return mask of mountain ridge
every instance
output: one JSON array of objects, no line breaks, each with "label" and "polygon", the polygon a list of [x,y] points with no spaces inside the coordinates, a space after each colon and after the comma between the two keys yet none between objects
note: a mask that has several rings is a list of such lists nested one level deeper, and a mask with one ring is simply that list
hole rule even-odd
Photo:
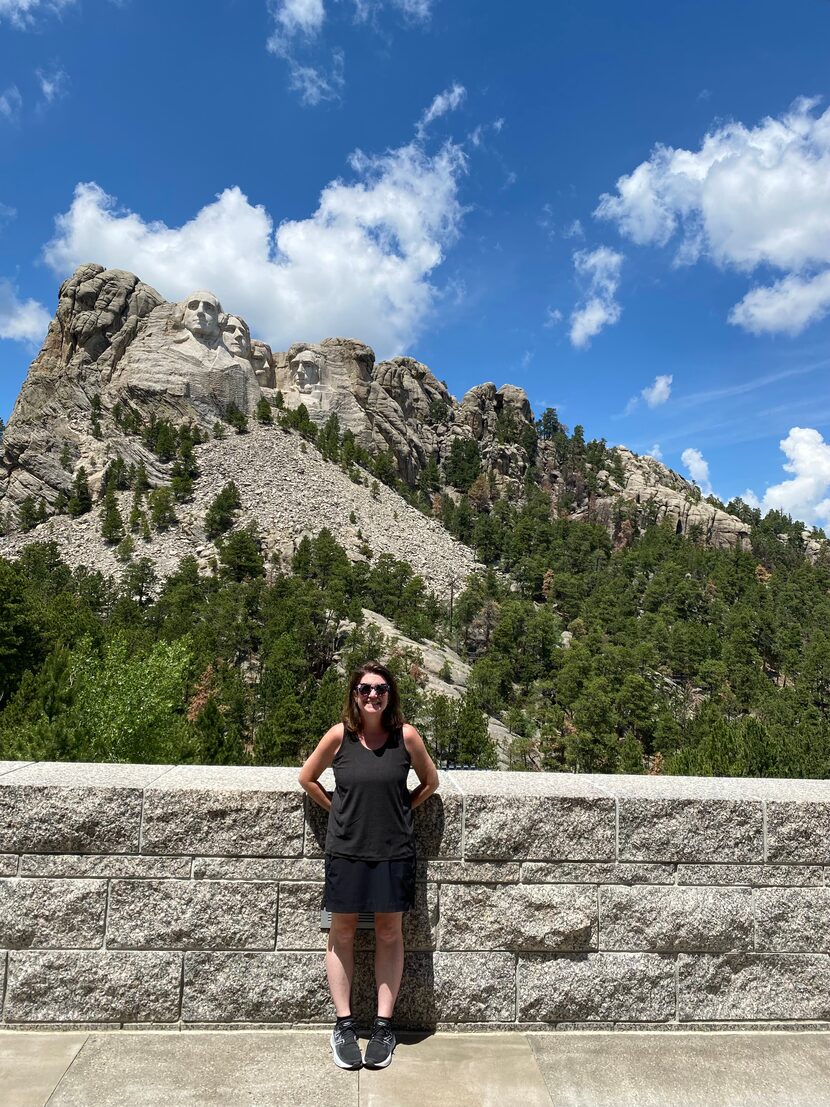
[{"label": "mountain ridge", "polygon": [[[665,520],[678,532],[717,548],[746,546],[749,528],[738,518],[705,501],[696,486],[653,459],[597,443],[590,462],[571,463],[557,444],[558,421],[535,420],[525,392],[515,385],[479,384],[458,401],[428,367],[408,356],[376,362],[371,348],[352,338],[330,338],[317,343],[296,343],[281,353],[252,338],[243,319],[224,312],[215,295],[200,291],[173,305],[134,274],[89,263],[80,267],[60,288],[58,308],[40,352],[31,365],[3,438],[0,508],[7,532],[19,531],[22,504],[37,504],[41,515],[60,513],[83,466],[93,496],[100,491],[108,465],[119,457],[127,466],[143,466],[151,486],[168,485],[174,465],[151,449],[136,428],[167,421],[197,427],[211,442],[196,449],[223,452],[229,412],[251,420],[263,403],[295,415],[295,424],[323,431],[335,415],[337,434],[352,435],[357,458],[404,494],[420,490],[420,507],[439,515],[442,497],[458,502],[480,476],[475,491],[488,502],[500,496],[521,501],[528,479],[549,493],[552,513],[605,526],[616,543],[626,543],[641,526]],[[272,544],[281,548],[299,532],[289,529]],[[337,540],[355,548],[346,530]],[[268,458],[257,454],[267,480]],[[261,530],[272,530],[270,518],[260,519]],[[3,547],[17,548],[20,538]]]}]

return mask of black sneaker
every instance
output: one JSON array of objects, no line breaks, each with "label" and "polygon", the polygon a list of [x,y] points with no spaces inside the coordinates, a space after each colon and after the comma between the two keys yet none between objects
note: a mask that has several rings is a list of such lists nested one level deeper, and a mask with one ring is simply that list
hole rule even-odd
[{"label": "black sneaker", "polygon": [[390,1064],[396,1043],[396,1039],[389,1022],[376,1020],[371,1037],[365,1050],[364,1064],[370,1068],[384,1068]]},{"label": "black sneaker", "polygon": [[339,1068],[351,1070],[361,1068],[363,1060],[351,1019],[342,1021],[338,1020],[332,1032],[330,1043],[334,1062]]}]

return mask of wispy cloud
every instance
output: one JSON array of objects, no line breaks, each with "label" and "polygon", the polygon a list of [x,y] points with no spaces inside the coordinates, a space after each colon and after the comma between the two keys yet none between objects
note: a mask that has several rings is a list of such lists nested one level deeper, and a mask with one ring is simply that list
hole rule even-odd
[{"label": "wispy cloud", "polygon": [[16,85],[11,85],[5,89],[3,93],[0,93],[0,119],[4,119],[8,122],[13,123],[19,120],[23,104],[23,99],[21,93]]},{"label": "wispy cloud", "polygon": [[742,395],[762,389],[783,380],[804,375],[830,367],[830,359],[826,358],[814,362],[754,378],[721,388],[709,389],[676,397],[673,406],[677,409],[685,409],[719,402],[729,397]]},{"label": "wispy cloud", "polygon": [[[266,41],[266,49],[286,63],[289,89],[296,93],[304,106],[315,107],[325,102],[340,101],[344,87],[345,53],[341,47],[323,43],[323,32],[333,8],[331,0],[268,0],[268,9],[274,26]],[[431,15],[431,0],[353,0],[354,21],[377,27],[379,13],[387,7],[397,10],[407,24],[426,23]],[[318,55],[323,44],[331,59],[322,62]]]},{"label": "wispy cloud", "polygon": [[77,0],[0,0],[0,21],[5,20],[18,30],[26,30],[34,27],[39,16],[45,16],[51,14],[60,14],[63,9],[74,5]]},{"label": "wispy cloud", "polygon": [[464,101],[466,97],[466,88],[455,81],[450,87],[436,95],[416,125],[416,132],[420,140],[424,138],[428,127],[437,119],[452,111],[456,110]]},{"label": "wispy cloud", "polygon": [[584,295],[580,304],[571,314],[570,341],[576,348],[586,348],[590,342],[604,327],[614,324],[619,320],[622,310],[615,297],[619,283],[623,255],[607,247],[600,247],[592,251],[583,250],[574,254],[573,258],[577,279],[584,284]]},{"label": "wispy cloud", "polygon": [[336,101],[340,98],[345,81],[344,76],[345,61],[343,50],[335,49],[332,53],[330,66],[325,70],[311,66],[306,66],[292,63],[289,76],[289,88],[298,94],[302,105],[314,107],[326,101]]},{"label": "wispy cloud", "polygon": [[36,75],[40,88],[43,101],[47,106],[62,98],[68,93],[69,79],[67,74],[60,65],[55,64],[48,70],[39,67],[36,71]]}]

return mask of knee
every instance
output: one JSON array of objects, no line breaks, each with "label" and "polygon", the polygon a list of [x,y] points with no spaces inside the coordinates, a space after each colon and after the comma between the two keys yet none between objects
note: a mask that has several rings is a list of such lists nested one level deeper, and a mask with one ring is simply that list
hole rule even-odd
[{"label": "knee", "polygon": [[353,942],[358,922],[358,916],[349,914],[332,914],[329,935],[331,941],[338,944]]},{"label": "knee", "polygon": [[402,940],[402,926],[401,917],[393,919],[384,919],[376,918],[375,923],[375,934],[377,942],[385,945],[389,944],[393,944]]}]

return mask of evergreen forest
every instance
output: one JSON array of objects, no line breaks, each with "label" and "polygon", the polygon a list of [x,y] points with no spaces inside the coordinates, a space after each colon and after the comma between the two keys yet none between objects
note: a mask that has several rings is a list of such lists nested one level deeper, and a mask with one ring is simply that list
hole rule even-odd
[{"label": "evergreen forest", "polygon": [[[499,496],[481,473],[476,451],[458,446],[442,472],[425,470],[415,487],[402,488],[386,454],[370,470],[473,547],[485,567],[446,603],[407,565],[386,554],[353,563],[327,530],[301,541],[289,566],[266,561],[256,528],[236,526],[238,500],[232,484],[223,489],[207,513],[204,526],[219,548],[214,573],[204,576],[190,557],[164,582],[157,581],[150,559],[133,556],[133,534],[175,525],[175,501],[187,497],[198,474],[190,436],[178,434],[165,447],[177,469],[172,487],[148,493],[141,474],[112,473],[102,490],[102,537],[126,546],[121,581],[62,563],[54,543],[32,543],[15,562],[0,558],[0,758],[298,765],[340,714],[348,670],[371,656],[386,659],[399,677],[406,715],[421,731],[440,765],[530,770],[825,778],[830,775],[830,558],[807,559],[801,524],[777,512],[762,516],[738,500],[727,509],[742,518],[750,534],[750,550],[713,550],[621,504],[612,525],[572,520],[535,479],[527,479],[520,501]],[[586,443],[547,412],[522,448],[556,450],[568,498],[597,485],[597,472],[617,464],[603,442]],[[458,697],[429,691],[417,642],[427,639],[455,650],[472,666],[467,687]],[[306,427],[301,414],[285,432],[302,434],[359,480],[364,459],[335,428]],[[134,518],[128,528],[112,516],[112,487],[135,487]],[[366,607],[388,618],[412,644],[387,639],[361,615]],[[487,715],[501,719],[510,736],[498,750],[488,734]],[[76,511],[92,509],[87,488],[79,482]]]}]

